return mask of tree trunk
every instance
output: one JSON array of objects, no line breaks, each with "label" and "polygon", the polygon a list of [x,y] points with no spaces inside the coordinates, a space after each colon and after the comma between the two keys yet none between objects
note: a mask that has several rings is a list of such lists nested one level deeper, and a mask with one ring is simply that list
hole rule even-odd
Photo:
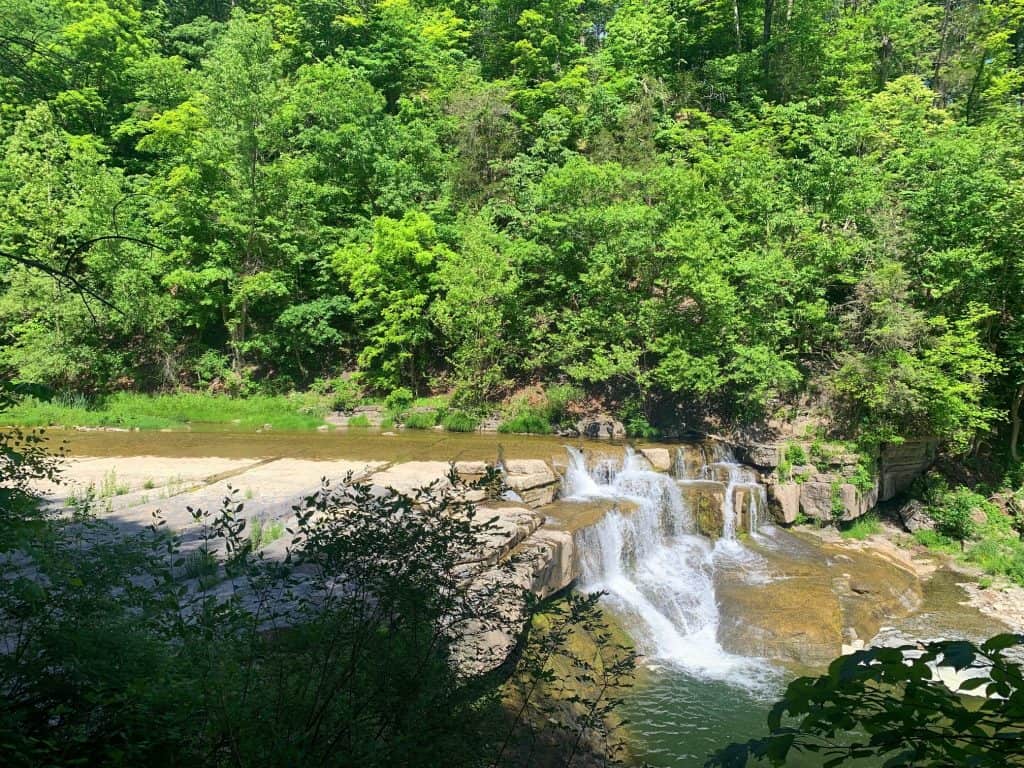
[{"label": "tree trunk", "polygon": [[952,12],[952,0],[945,0],[943,18],[940,29],[939,45],[934,65],[932,86],[941,101],[939,106],[945,106],[947,101],[946,94],[943,92],[940,81],[940,75],[941,69],[945,61],[946,46]]},{"label": "tree trunk", "polygon": [[1023,401],[1024,403],[1024,383],[1018,387],[1013,400],[1010,416],[1011,420],[1010,452],[1013,461],[1019,461],[1019,454],[1018,445],[1021,427],[1021,419],[1020,408]]},{"label": "tree trunk", "polygon": [[734,21],[734,26],[738,53],[742,53],[742,38],[738,0],[733,0],[732,5]]}]

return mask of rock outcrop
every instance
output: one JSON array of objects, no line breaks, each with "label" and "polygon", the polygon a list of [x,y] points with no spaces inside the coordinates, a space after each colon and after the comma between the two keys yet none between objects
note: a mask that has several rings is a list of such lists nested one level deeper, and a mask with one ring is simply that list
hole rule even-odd
[{"label": "rock outcrop", "polygon": [[610,416],[604,415],[595,415],[583,418],[575,424],[575,431],[578,435],[590,438],[613,439],[623,439],[627,436],[624,425]]},{"label": "rock outcrop", "polygon": [[909,501],[900,508],[897,513],[900,520],[905,529],[912,533],[925,529],[934,529],[935,523],[927,513],[925,506],[918,500],[914,499]]},{"label": "rock outcrop", "polygon": [[536,459],[532,460],[511,460],[504,463],[505,480],[510,489],[514,492],[528,505],[535,508],[551,503],[557,494],[559,486],[559,479],[548,464],[543,460]]},{"label": "rock outcrop", "polygon": [[673,458],[669,450],[664,448],[642,448],[638,451],[650,464],[655,471],[663,472],[667,472],[671,471],[673,464]]},{"label": "rock outcrop", "polygon": [[908,490],[914,481],[934,463],[937,453],[937,441],[928,439],[909,439],[898,445],[886,445],[881,451],[879,459],[879,501],[887,501]]}]

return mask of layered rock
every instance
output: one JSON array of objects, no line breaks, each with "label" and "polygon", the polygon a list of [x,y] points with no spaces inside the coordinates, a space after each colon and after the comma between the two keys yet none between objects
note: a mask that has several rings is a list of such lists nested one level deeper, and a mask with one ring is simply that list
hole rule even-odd
[{"label": "layered rock", "polygon": [[508,486],[513,491],[528,505],[535,508],[551,503],[557,494],[559,486],[559,479],[545,461],[539,460],[512,460],[505,462],[504,467],[505,479]]}]

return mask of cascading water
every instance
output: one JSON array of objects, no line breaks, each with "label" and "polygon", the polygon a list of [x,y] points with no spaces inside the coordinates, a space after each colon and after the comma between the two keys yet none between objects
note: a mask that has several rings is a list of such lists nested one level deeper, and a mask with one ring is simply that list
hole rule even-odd
[{"label": "cascading water", "polygon": [[[645,459],[628,448],[622,461],[604,459],[589,467],[582,452],[569,447],[569,464],[563,481],[566,500],[622,500],[599,523],[580,533],[582,587],[589,591],[605,591],[606,599],[627,624],[639,649],[654,662],[667,663],[695,675],[750,685],[763,677],[761,661],[728,654],[718,642],[719,614],[714,585],[714,571],[718,548],[699,534],[676,478],[651,470]],[[750,480],[737,469],[735,486],[739,487]],[[714,463],[705,465],[713,473]]]},{"label": "cascading water", "polygon": [[747,534],[756,534],[762,512],[767,508],[767,496],[765,487],[759,482],[755,473],[737,462],[731,451],[726,445],[717,442],[698,446],[702,460],[698,463],[688,459],[683,449],[678,450],[674,473],[681,485],[698,483],[719,482],[724,484],[724,496],[722,520],[722,539],[729,541],[735,540],[738,526],[744,518],[747,524]]}]

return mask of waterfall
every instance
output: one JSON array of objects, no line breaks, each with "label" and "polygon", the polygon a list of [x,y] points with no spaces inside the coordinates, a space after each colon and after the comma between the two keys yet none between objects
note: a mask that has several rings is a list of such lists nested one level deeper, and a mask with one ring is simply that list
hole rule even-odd
[{"label": "waterfall", "polygon": [[[726,541],[733,541],[742,519],[747,520],[746,532],[752,535],[756,533],[762,515],[767,506],[766,488],[760,483],[755,472],[737,462],[732,452],[726,444],[717,442],[698,445],[703,460],[697,468],[687,459],[684,449],[678,449],[675,465],[675,473],[678,480],[683,485],[699,483],[719,482],[724,484],[724,498],[722,514],[722,538]],[[737,495],[743,503],[737,507]]]},{"label": "waterfall", "polygon": [[[568,447],[569,461],[563,481],[563,498],[572,502],[599,499],[620,501],[595,525],[580,532],[581,588],[606,593],[604,600],[624,619],[639,650],[654,662],[669,664],[695,675],[731,681],[748,686],[759,679],[760,662],[727,653],[718,642],[719,613],[714,584],[714,571],[718,548],[697,533],[694,521],[675,477],[653,471],[645,459],[628,448],[622,460],[603,459],[588,467],[584,453]],[[737,473],[737,487],[749,479]]]}]

